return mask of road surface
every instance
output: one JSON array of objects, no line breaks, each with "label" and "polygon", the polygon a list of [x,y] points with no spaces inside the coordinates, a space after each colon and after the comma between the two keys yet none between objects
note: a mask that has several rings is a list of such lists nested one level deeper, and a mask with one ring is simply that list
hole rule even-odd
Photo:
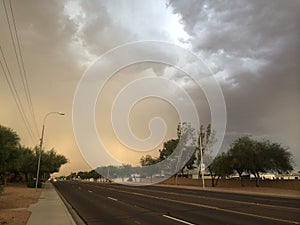
[{"label": "road surface", "polygon": [[58,190],[87,224],[161,224],[165,225],[172,224],[203,224],[207,225],[226,224],[235,224],[239,225],[248,224],[269,224],[273,225],[282,224],[300,224],[300,203],[299,199],[276,197],[257,195],[248,195],[198,190],[181,189],[175,188],[157,186],[137,187],[105,183],[90,183],[70,181],[59,181],[54,183]]}]

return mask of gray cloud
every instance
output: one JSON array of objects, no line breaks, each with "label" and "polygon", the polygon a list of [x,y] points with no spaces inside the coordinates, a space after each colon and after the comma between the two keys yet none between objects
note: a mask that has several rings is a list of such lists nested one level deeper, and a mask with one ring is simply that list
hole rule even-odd
[{"label": "gray cloud", "polygon": [[191,35],[192,48],[196,53],[205,58],[220,80],[226,101],[228,113],[228,138],[232,139],[243,134],[250,134],[282,142],[285,146],[289,146],[295,157],[296,164],[300,164],[299,140],[300,108],[299,98],[300,94],[300,66],[297,60],[300,56],[300,12],[300,2],[295,0],[287,1],[265,1],[189,1],[188,5],[185,1],[169,1],[175,12],[180,14],[186,32]]},{"label": "gray cloud", "polygon": [[[143,40],[159,40],[180,44],[188,47],[209,65],[219,81],[223,90],[228,112],[228,125],[224,148],[239,135],[248,134],[281,142],[286,146],[290,146],[298,165],[300,165],[299,140],[300,90],[300,64],[298,63],[300,46],[300,2],[296,0],[281,1],[277,0],[231,1],[212,1],[186,0],[165,2],[161,1],[95,1],[76,0],[72,1],[29,1],[12,1],[26,66],[28,73],[28,78],[39,125],[47,111],[59,110],[65,111],[69,116],[59,129],[63,138],[58,136],[56,128],[51,122],[47,128],[48,145],[54,145],[66,153],[72,163],[62,171],[76,170],[87,167],[80,156],[73,137],[71,120],[73,96],[78,82],[84,71],[95,58],[110,49],[124,43]],[[123,87],[127,82],[151,68],[156,75],[163,75],[179,82],[183,85],[195,100],[198,108],[206,122],[210,117],[207,103],[202,92],[196,89],[193,83],[171,68],[160,65],[148,64],[124,69],[128,76],[115,80],[106,96],[111,96],[111,91],[118,92],[112,88]],[[29,142],[24,127],[20,127],[21,121],[11,116],[16,109],[9,92],[1,76],[1,93],[0,100],[5,103],[7,110],[0,112],[2,124],[15,128],[25,142]],[[15,67],[9,34],[2,7],[0,12],[1,45],[9,56],[11,68]],[[178,24],[177,18],[181,18],[181,22],[186,34]],[[167,105],[166,114],[171,110]],[[18,86],[20,81],[15,77]]]}]

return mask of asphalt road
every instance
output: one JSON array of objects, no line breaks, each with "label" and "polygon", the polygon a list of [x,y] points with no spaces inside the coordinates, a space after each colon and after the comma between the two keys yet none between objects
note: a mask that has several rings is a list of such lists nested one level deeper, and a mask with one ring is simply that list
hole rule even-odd
[{"label": "asphalt road", "polygon": [[300,224],[300,203],[299,199],[253,195],[236,194],[228,193],[174,188],[157,186],[140,187],[126,186],[117,184],[101,183],[89,183],[69,181],[59,181],[54,183],[58,190],[87,224],[161,224],[165,225],[172,224],[203,224],[207,225],[226,224],[235,224],[239,225],[248,224],[269,224],[273,225],[280,224]]}]

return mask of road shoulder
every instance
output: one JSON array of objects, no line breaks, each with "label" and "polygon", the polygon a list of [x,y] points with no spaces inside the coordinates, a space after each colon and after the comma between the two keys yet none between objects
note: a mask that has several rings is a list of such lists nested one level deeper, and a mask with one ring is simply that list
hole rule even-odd
[{"label": "road shoulder", "polygon": [[198,186],[178,185],[157,184],[154,185],[156,186],[160,186],[164,187],[177,188],[185,189],[198,190],[209,191],[214,192],[218,192],[235,193],[239,194],[256,195],[260,195],[278,197],[295,198],[299,198],[300,200],[300,189],[299,191],[295,190],[291,190],[275,188],[257,187],[234,187],[230,188],[218,187],[205,187],[205,188]]}]

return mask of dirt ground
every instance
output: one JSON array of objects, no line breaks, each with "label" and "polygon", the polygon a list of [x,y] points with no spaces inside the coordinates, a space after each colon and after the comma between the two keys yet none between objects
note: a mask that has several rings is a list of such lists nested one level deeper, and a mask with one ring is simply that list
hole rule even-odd
[{"label": "dirt ground", "polygon": [[[228,192],[237,193],[265,195],[276,196],[287,197],[296,198],[300,198],[300,190],[292,190],[276,188],[260,187],[205,187],[205,189],[203,190],[211,191]],[[156,185],[161,186],[167,186],[179,188],[183,188],[201,190],[203,186],[198,186],[178,185],[158,184]]]},{"label": "dirt ground", "polygon": [[261,187],[236,187],[232,188],[226,187],[228,188],[223,187],[219,187],[213,188],[209,187],[208,190],[215,190],[231,192],[238,193],[248,193],[268,195],[278,196],[287,197],[295,197],[300,198],[300,190],[291,190],[275,188]]},{"label": "dirt ground", "polygon": [[30,204],[37,202],[41,193],[41,189],[36,190],[33,188],[27,188],[25,184],[8,184],[4,187],[4,191],[0,195],[0,225],[25,225],[30,215],[30,211],[27,210]]}]

